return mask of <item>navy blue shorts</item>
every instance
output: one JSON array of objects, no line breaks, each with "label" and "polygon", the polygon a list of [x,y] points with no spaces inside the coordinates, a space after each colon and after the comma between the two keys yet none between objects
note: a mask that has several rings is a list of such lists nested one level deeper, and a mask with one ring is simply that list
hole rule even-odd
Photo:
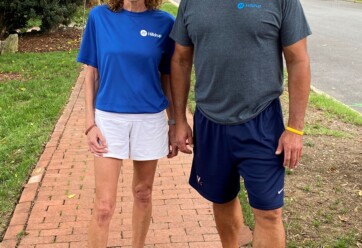
[{"label": "navy blue shorts", "polygon": [[283,164],[283,155],[275,155],[279,139],[284,130],[284,126],[281,107],[279,99],[276,99],[262,112],[255,118],[245,123],[237,125],[224,125],[213,122],[205,117],[197,108],[194,117],[194,156],[189,183],[193,187],[205,198],[215,203],[225,203],[234,199],[237,195],[240,189],[240,176],[243,177],[246,190],[247,190],[250,204],[253,208],[264,210],[276,209],[282,207],[284,203],[284,178],[285,170]]}]

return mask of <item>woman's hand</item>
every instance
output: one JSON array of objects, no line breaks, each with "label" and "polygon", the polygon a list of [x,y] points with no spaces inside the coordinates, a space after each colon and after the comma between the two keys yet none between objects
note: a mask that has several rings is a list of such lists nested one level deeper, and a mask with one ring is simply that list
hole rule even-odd
[{"label": "woman's hand", "polygon": [[88,141],[89,151],[93,153],[94,155],[102,157],[103,155],[103,153],[107,153],[108,152],[107,148],[107,144],[106,141],[101,132],[97,126],[96,126],[90,130],[87,134]]}]

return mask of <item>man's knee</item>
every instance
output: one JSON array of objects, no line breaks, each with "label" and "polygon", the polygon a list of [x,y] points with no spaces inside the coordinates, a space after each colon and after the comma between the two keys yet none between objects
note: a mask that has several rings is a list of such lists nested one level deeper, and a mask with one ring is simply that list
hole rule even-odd
[{"label": "man's knee", "polygon": [[267,222],[272,224],[275,223],[279,223],[282,219],[282,208],[277,208],[279,209],[269,210],[265,210],[253,209],[254,214],[255,216],[255,220],[261,222]]},{"label": "man's knee", "polygon": [[236,230],[238,233],[242,225],[242,212],[240,204],[240,203],[237,197],[231,201],[223,204],[213,203],[213,207],[215,219],[219,232],[223,230],[219,230],[220,229],[230,228]]}]

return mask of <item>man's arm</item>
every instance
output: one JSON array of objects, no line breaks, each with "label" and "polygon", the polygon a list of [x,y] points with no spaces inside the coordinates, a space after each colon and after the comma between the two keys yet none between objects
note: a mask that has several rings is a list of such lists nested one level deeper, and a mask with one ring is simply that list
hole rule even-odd
[{"label": "man's arm", "polygon": [[193,47],[189,46],[182,46],[176,43],[175,46],[175,50],[171,62],[171,89],[174,108],[174,115],[176,123],[176,141],[177,145],[181,152],[188,153],[193,153],[187,146],[187,144],[192,145],[192,132],[190,127],[187,122],[186,114],[186,110],[187,102],[190,86],[190,80],[193,61]]},{"label": "man's arm", "polygon": [[172,99],[171,90],[170,79],[170,75],[165,74],[161,74],[161,81],[162,89],[165,95],[169,102],[169,105],[167,109],[166,110],[168,118],[169,119],[174,119],[173,101]]},{"label": "man's arm", "polygon": [[[169,102],[169,105],[166,110],[167,114],[169,120],[174,120],[173,100],[172,99],[170,81],[170,75],[166,74],[161,74],[161,82],[163,91]],[[167,157],[170,158],[177,156],[177,150],[175,132],[175,125],[169,125],[169,153]]]},{"label": "man's arm", "polygon": [[[304,127],[304,120],[310,89],[310,66],[309,57],[307,51],[307,40],[304,38],[296,43],[283,48],[284,55],[286,62],[288,74],[289,109],[289,117],[287,126],[296,130],[302,131]],[[302,136],[293,132],[286,130],[282,135],[279,141],[279,143],[276,154],[280,154],[284,150],[284,166],[288,167],[292,169],[295,168],[302,155]]]}]

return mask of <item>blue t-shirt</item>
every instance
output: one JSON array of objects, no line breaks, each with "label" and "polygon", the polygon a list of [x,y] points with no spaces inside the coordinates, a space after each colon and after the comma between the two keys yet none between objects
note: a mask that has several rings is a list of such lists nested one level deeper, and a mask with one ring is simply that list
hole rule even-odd
[{"label": "blue t-shirt", "polygon": [[117,12],[112,12],[106,4],[93,8],[90,12],[77,60],[77,61],[97,68],[99,75],[99,87],[96,98],[96,108],[105,111],[121,113],[155,113],[163,111],[168,105],[168,101],[163,92],[160,80],[160,74],[169,74],[171,57],[174,49],[174,42],[168,37],[174,22],[174,17],[162,10],[154,10],[137,13],[124,10]]}]

